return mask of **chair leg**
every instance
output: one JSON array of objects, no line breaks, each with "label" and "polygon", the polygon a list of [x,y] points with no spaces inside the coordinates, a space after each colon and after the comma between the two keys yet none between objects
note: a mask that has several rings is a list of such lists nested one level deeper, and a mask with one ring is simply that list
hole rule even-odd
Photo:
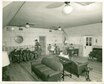
[{"label": "chair leg", "polygon": [[62,76],[63,82],[64,80],[64,70],[63,68]]},{"label": "chair leg", "polygon": [[86,73],[86,81],[91,81],[90,77],[89,76],[89,70],[87,66]]},{"label": "chair leg", "polygon": [[70,78],[72,78],[72,74],[71,73],[69,74]]},{"label": "chair leg", "polygon": [[79,79],[79,74],[77,76]]}]

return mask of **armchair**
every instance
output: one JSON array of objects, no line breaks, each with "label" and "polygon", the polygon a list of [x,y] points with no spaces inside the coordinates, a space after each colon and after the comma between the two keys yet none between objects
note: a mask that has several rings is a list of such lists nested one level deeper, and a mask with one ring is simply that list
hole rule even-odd
[{"label": "armchair", "polygon": [[87,71],[87,67],[88,63],[82,63],[71,61],[71,67],[71,71],[69,70],[70,68],[69,69],[70,66],[67,66],[66,65],[65,70],[69,71],[74,74],[78,76],[77,77],[79,77],[79,75],[83,73],[86,69]]},{"label": "armchair", "polygon": [[72,62],[69,64],[64,65],[64,70],[65,70],[71,73],[72,74],[76,75],[78,78],[84,71],[86,73],[86,77],[85,75],[87,81],[90,81],[89,75],[89,71],[90,67],[89,69],[87,65],[89,64],[87,59],[83,57],[74,57],[70,60],[71,59],[67,58],[69,56],[65,57],[59,56],[60,59],[62,59]]},{"label": "armchair", "polygon": [[89,54],[89,58],[93,59],[96,58],[97,60],[98,61],[102,62],[102,48],[93,48],[93,49]]}]

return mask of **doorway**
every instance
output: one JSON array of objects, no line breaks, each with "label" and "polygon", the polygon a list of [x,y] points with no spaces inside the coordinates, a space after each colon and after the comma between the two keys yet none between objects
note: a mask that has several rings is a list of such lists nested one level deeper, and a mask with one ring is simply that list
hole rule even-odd
[{"label": "doorway", "polygon": [[93,45],[93,36],[84,36],[83,51],[83,55],[84,57],[88,57],[90,52],[92,51]]},{"label": "doorway", "polygon": [[41,54],[42,55],[46,55],[46,37],[44,36],[39,36],[39,42],[41,46],[42,51]]}]

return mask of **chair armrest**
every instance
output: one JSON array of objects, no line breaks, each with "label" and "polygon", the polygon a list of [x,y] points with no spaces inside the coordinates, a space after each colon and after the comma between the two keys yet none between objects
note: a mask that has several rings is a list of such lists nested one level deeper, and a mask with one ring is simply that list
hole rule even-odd
[{"label": "chair armrest", "polygon": [[78,66],[86,66],[90,63],[85,62],[87,63],[83,63]]},{"label": "chair armrest", "polygon": [[78,63],[77,67],[78,73],[79,74],[80,74],[87,69],[88,62],[84,62],[86,63]]},{"label": "chair armrest", "polygon": [[74,63],[78,66],[88,65],[90,63],[87,62],[83,63],[77,62],[76,62]]},{"label": "chair armrest", "polygon": [[48,75],[50,76],[48,77],[52,77],[52,76],[62,73],[59,71],[56,72]]}]

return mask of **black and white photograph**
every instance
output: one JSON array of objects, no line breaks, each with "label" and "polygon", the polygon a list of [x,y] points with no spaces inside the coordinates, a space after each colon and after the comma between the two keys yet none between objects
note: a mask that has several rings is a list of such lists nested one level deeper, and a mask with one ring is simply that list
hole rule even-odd
[{"label": "black and white photograph", "polygon": [[2,81],[5,82],[5,81],[10,82],[29,82],[83,82],[101,82],[103,81],[102,77],[103,77],[102,65],[103,61],[102,48],[102,32],[103,26],[102,28],[103,21],[102,16],[103,18],[103,10],[102,12],[103,6],[103,2],[87,2],[89,1],[83,2],[71,1],[67,0],[69,1],[2,1]]}]

